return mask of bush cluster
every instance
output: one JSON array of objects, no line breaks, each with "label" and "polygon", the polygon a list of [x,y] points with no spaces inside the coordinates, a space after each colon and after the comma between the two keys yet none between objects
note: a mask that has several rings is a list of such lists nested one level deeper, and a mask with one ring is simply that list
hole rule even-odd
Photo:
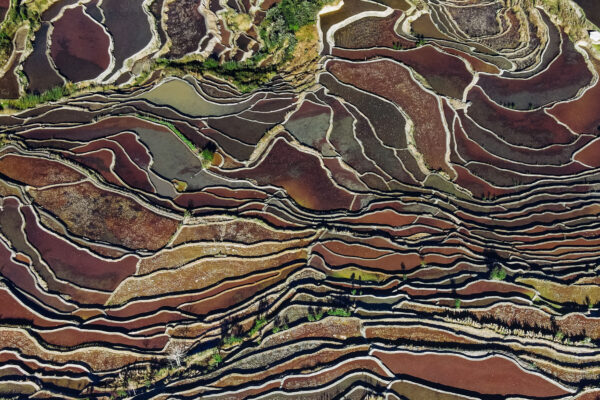
[{"label": "bush cluster", "polygon": [[260,34],[265,44],[265,48],[262,51],[269,53],[285,48],[285,54],[286,58],[291,56],[297,42],[295,34],[301,27],[315,23],[319,10],[328,2],[323,0],[281,0],[276,6],[269,9],[265,18],[260,26]]},{"label": "bush cluster", "polygon": [[31,108],[39,104],[52,101],[56,101],[71,94],[72,90],[66,86],[59,86],[48,90],[40,94],[28,94],[18,99],[8,101],[1,106],[8,107],[20,110]]}]

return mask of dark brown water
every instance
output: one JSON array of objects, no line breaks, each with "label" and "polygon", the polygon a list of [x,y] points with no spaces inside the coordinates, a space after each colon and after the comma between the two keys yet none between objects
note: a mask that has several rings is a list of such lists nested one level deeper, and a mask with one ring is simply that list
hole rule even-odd
[{"label": "dark brown water", "polygon": [[574,0],[580,7],[582,7],[585,12],[588,19],[597,26],[600,26],[600,1],[596,0]]}]

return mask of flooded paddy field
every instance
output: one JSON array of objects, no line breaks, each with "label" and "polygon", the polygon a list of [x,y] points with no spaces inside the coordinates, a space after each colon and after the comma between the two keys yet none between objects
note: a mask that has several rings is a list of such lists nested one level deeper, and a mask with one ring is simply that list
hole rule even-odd
[{"label": "flooded paddy field", "polygon": [[[14,398],[393,399],[592,399],[599,396],[600,297],[598,263],[600,252],[600,106],[600,56],[587,34],[590,25],[545,5],[522,1],[355,0],[339,2],[308,0],[202,2],[187,0],[0,2],[0,43],[6,56],[0,79],[0,397]],[[577,0],[594,24],[594,5]]]}]

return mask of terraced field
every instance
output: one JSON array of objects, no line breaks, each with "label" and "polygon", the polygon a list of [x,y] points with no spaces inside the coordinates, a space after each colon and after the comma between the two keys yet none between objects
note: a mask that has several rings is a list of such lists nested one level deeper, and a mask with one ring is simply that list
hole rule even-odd
[{"label": "terraced field", "polygon": [[7,53],[0,83],[3,110],[0,116],[0,398],[270,399],[600,399],[600,48],[589,38],[593,8],[590,2],[513,0],[364,0],[322,1],[68,0],[17,2],[0,0],[1,44]]}]

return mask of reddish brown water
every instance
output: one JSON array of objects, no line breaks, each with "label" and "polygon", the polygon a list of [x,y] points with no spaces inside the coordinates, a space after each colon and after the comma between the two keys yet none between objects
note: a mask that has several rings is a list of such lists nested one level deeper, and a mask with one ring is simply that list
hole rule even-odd
[{"label": "reddish brown water", "polygon": [[84,12],[82,5],[72,9],[65,10],[63,15],[54,25],[50,54],[58,69],[65,77],[74,82],[82,81],[94,78],[104,71],[110,64],[109,44],[110,40],[108,36],[98,24]]}]

